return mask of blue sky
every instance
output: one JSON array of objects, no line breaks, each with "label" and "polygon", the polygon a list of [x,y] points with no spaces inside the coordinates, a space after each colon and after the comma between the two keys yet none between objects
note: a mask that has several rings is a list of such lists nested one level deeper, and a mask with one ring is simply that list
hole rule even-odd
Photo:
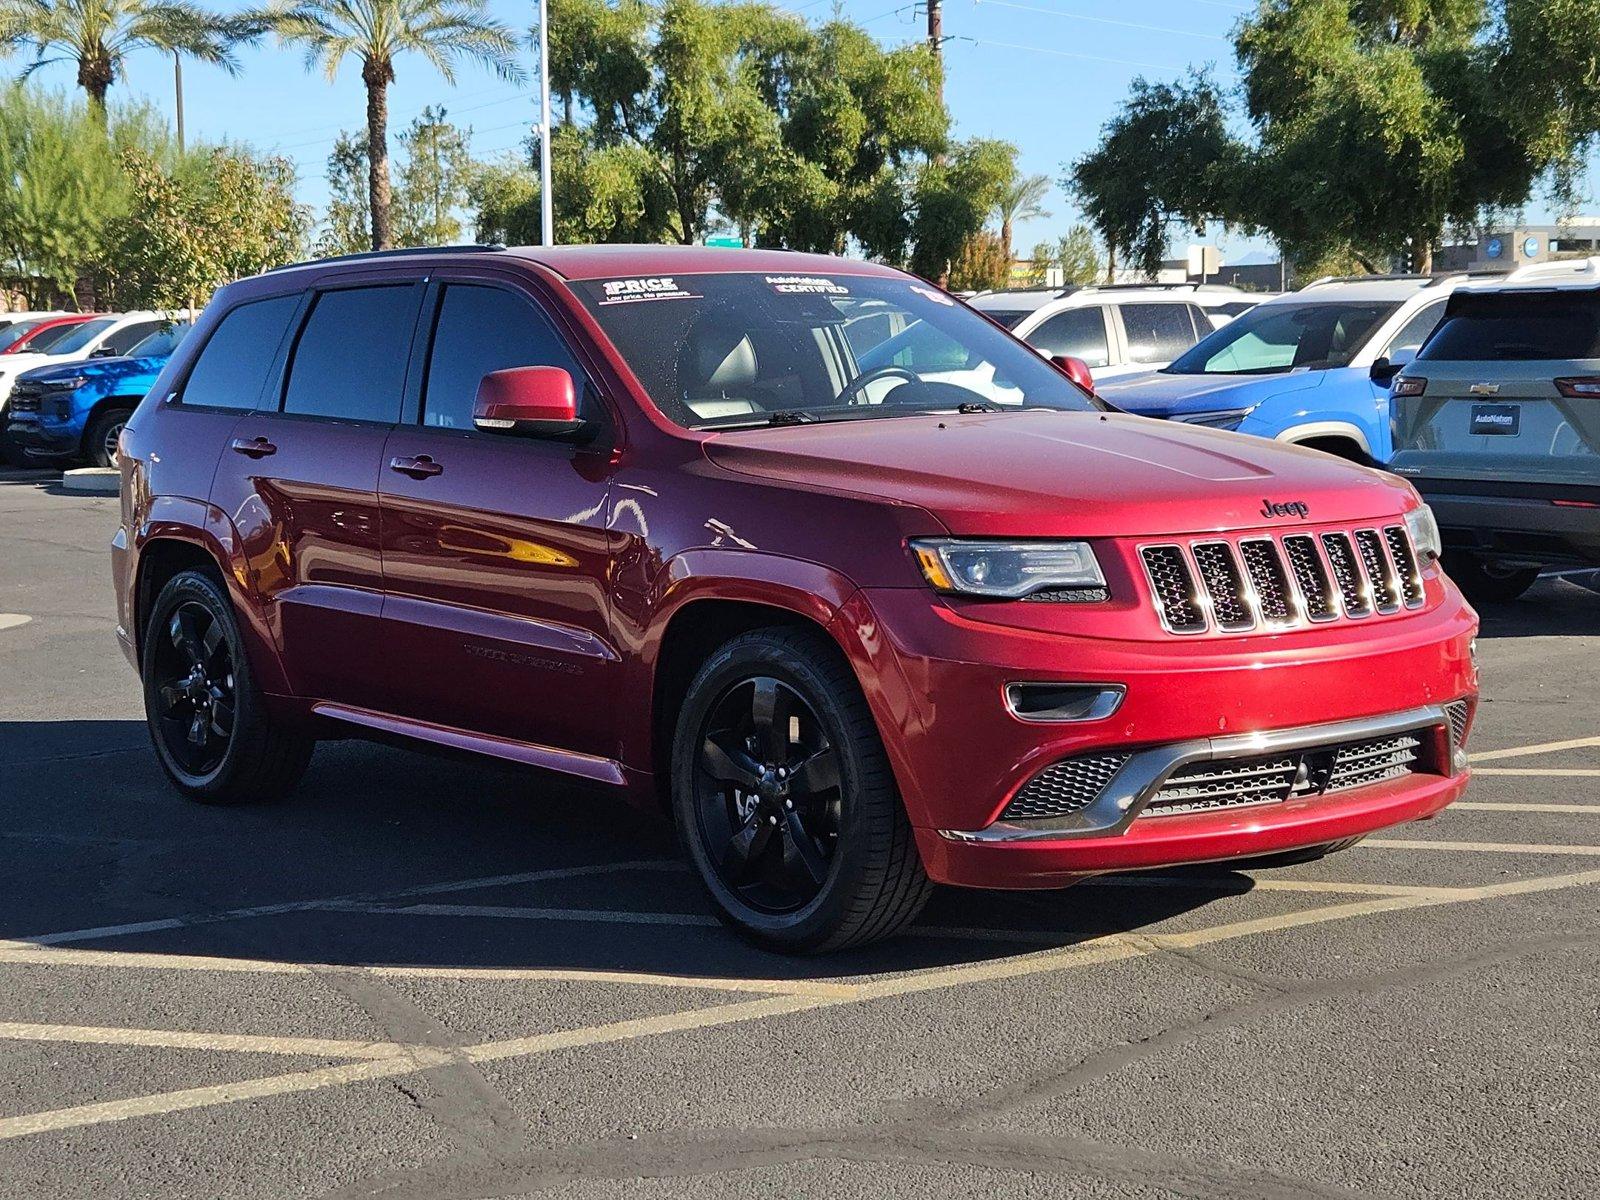
[{"label": "blue sky", "polygon": [[[1240,0],[945,0],[947,95],[959,136],[1000,136],[1019,146],[1021,168],[1059,179],[1063,165],[1091,147],[1135,77],[1176,78],[1192,64],[1214,63],[1224,83],[1235,81],[1228,32],[1251,6]],[[326,200],[325,161],[337,132],[364,124],[364,101],[357,63],[346,63],[334,84],[304,70],[299,52],[272,47],[241,51],[243,69],[237,78],[191,60],[184,63],[187,125],[191,139],[236,140],[281,153],[299,163],[301,199],[320,207]],[[533,91],[506,85],[476,66],[463,66],[452,89],[421,59],[401,60],[390,100],[392,134],[429,103],[445,104],[451,120],[471,128],[473,153],[486,158],[518,144],[536,110]],[[892,0],[837,0],[837,9],[889,44],[923,36],[925,18],[919,5]],[[143,51],[130,60],[128,78],[113,89],[113,97],[143,96],[169,115],[173,105],[171,60]],[[1058,188],[1047,203],[1052,217],[1020,226],[1015,239],[1021,248],[1062,233],[1076,214]],[[494,15],[520,30],[532,24],[533,3],[489,0]],[[784,0],[783,6],[813,19],[827,15],[836,0]],[[1219,239],[1230,262],[1262,246],[1238,234]],[[39,72],[42,82],[70,87],[71,69],[59,65]]]}]

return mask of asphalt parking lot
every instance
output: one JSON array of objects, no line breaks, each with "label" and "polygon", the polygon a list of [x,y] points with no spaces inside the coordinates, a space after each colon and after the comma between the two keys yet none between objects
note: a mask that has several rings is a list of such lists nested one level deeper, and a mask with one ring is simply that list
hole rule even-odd
[{"label": "asphalt parking lot", "polygon": [[1600,656],[1600,576],[1546,578],[1522,601],[1483,614],[1484,699],[1473,743],[1477,778],[1466,799],[1433,822],[1390,831],[1325,862],[1248,874],[1212,869],[1112,878],[1062,893],[940,893],[912,937],[854,954],[794,962],[750,950],[711,920],[665,829],[608,800],[514,771],[356,743],[323,746],[297,796],[282,806],[228,811],[182,804],[164,783],[146,741],[135,678],[115,648],[106,550],[117,501],[64,495],[43,473],[9,472],[0,488],[0,1196],[23,1198],[675,1196],[1592,1197],[1600,1193]]}]

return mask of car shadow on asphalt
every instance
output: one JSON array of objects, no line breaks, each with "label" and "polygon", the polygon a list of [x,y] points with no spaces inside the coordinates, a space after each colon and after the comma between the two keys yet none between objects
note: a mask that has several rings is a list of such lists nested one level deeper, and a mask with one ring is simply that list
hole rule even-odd
[{"label": "car shadow on asphalt", "polygon": [[[1177,873],[1158,887],[1091,886],[1041,894],[939,889],[913,934],[863,949],[815,958],[787,958],[750,946],[716,922],[664,819],[635,811],[615,798],[516,768],[353,741],[321,745],[298,791],[281,804],[241,808],[199,805],[182,800],[161,774],[140,721],[21,721],[0,726],[0,939],[52,939],[63,931],[100,930],[59,943],[86,948],[344,965],[637,971],[689,976],[791,979],[838,978],[985,961],[1147,928],[1250,891],[1249,876],[1213,870]],[[155,921],[167,927],[123,930]]]},{"label": "car shadow on asphalt", "polygon": [[1543,576],[1518,600],[1499,603],[1481,603],[1476,605],[1481,621],[1481,636],[1485,638],[1592,636],[1600,631],[1600,571]]}]

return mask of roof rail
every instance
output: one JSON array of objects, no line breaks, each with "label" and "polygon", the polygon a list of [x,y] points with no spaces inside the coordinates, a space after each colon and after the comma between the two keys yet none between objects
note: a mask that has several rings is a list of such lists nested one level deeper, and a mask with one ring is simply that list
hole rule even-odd
[{"label": "roof rail", "polygon": [[1046,285],[1038,285],[987,289],[982,289],[972,294],[974,298],[985,296],[1048,293],[1056,297],[1064,297],[1080,289],[1075,285],[1064,287],[1053,287]]},{"label": "roof rail", "polygon": [[430,247],[409,247],[344,254],[286,264],[269,269],[268,273],[330,264],[373,260],[377,261],[414,256],[500,251],[506,248],[501,244],[461,244]]},{"label": "roof rail", "polygon": [[1584,258],[1552,260],[1526,265],[1513,271],[1505,277],[1507,282],[1536,278],[1590,275],[1600,276],[1600,257],[1592,256]]},{"label": "roof rail", "polygon": [[1201,283],[1192,281],[1182,282],[1158,282],[1144,283],[1128,282],[1108,284],[1086,284],[1082,290],[1103,291],[1128,290],[1180,290],[1238,292],[1243,290],[1233,285],[1218,283]]},{"label": "roof rail", "polygon": [[1430,282],[1440,277],[1432,275],[1412,273],[1386,273],[1338,276],[1334,275],[1324,276],[1304,285],[1300,290],[1304,290],[1329,284],[1369,282],[1425,281]]}]

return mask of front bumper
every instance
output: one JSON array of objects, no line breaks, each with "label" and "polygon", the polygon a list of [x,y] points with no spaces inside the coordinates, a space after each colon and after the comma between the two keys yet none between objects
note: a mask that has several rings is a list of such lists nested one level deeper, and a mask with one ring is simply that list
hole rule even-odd
[{"label": "front bumper", "polygon": [[[1050,887],[1101,872],[1250,856],[1330,842],[1434,814],[1461,794],[1467,780],[1442,706],[1477,695],[1477,676],[1470,649],[1477,617],[1435,571],[1429,573],[1429,607],[1405,616],[1259,636],[1135,639],[1093,638],[985,621],[907,589],[858,592],[839,616],[860,634],[853,656],[883,737],[927,870],[939,882],[987,887]],[[1188,762],[1367,735],[1399,727],[1427,732],[1430,765],[1398,779],[1266,805],[1139,818],[1139,808],[1169,773]],[[1092,808],[1056,825],[1001,820],[1008,803],[1040,770],[1067,759],[1112,749],[1128,752],[1130,761]],[[1021,681],[1120,685],[1126,689],[1120,709],[1101,719],[1056,723],[1022,721],[1003,703],[1006,686]]]},{"label": "front bumper", "polygon": [[4,421],[5,436],[31,458],[64,458],[74,456],[80,448],[82,432],[80,425],[42,421],[34,414],[14,414]]}]

